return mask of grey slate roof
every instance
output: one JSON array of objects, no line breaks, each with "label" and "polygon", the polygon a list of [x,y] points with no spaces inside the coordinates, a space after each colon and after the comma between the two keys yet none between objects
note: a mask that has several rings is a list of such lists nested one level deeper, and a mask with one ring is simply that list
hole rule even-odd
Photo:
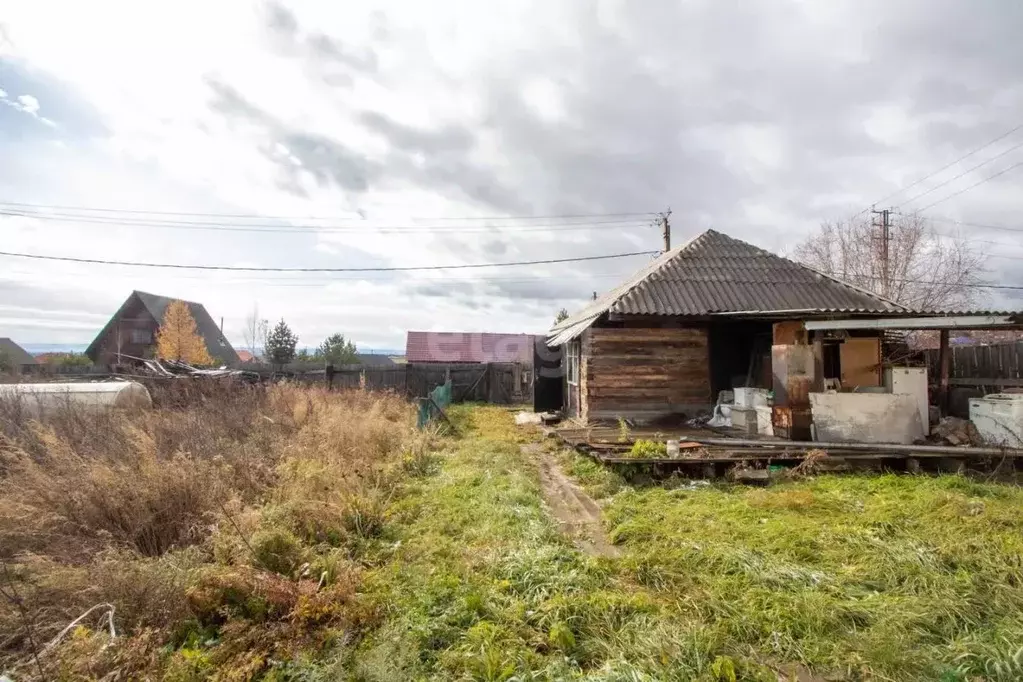
[{"label": "grey slate roof", "polygon": [[742,313],[757,314],[782,312],[817,313],[906,313],[906,308],[876,295],[714,230],[708,230],[692,240],[661,255],[624,283],[552,328],[549,339],[553,345],[559,345],[577,336],[605,312],[632,315],[703,316],[719,313]]},{"label": "grey slate roof", "polygon": [[29,353],[9,338],[4,337],[0,337],[0,353],[6,355],[11,363],[16,366],[37,364],[34,356]]},{"label": "grey slate roof", "polygon": [[391,358],[386,355],[381,354],[363,353],[358,353],[357,356],[358,360],[358,364],[368,367],[395,367],[396,363]]}]

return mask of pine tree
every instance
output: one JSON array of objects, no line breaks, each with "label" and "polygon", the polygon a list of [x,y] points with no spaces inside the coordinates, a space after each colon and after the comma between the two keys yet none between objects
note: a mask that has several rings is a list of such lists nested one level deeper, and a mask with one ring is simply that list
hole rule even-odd
[{"label": "pine tree", "polygon": [[265,353],[268,360],[274,365],[283,366],[293,361],[295,357],[298,338],[290,329],[282,318],[274,327],[266,338]]},{"label": "pine tree", "polygon": [[194,365],[213,365],[216,361],[210,356],[205,342],[198,332],[196,324],[186,303],[182,301],[174,301],[166,309],[163,321],[157,333],[157,354],[160,358],[185,362]]},{"label": "pine tree", "polygon": [[562,307],[556,315],[555,324],[557,324],[568,318],[569,316],[568,310]]},{"label": "pine tree", "polygon": [[328,337],[317,349],[316,354],[322,359],[325,364],[331,364],[337,366],[350,365],[358,363],[357,349],[353,342],[345,339],[344,335],[337,333]]}]

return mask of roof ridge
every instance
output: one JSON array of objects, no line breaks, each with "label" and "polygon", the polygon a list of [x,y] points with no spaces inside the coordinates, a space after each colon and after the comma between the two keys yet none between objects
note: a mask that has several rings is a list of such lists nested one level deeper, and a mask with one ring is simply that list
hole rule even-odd
[{"label": "roof ridge", "polygon": [[711,233],[759,252],[765,256],[782,260],[798,267],[803,268],[843,286],[903,310],[910,310],[906,306],[869,290],[850,283],[832,275],[826,273],[814,267],[780,254],[775,253],[749,242],[713,229],[707,229],[701,236]]},{"label": "roof ridge", "polygon": [[[663,268],[704,237],[710,234],[722,234],[711,229],[707,229],[683,243],[659,255],[622,284],[599,297],[574,315],[570,316],[550,329],[551,333],[579,323],[586,318],[595,318],[607,311],[616,302],[627,295],[637,286]],[[598,311],[593,313],[589,311]]]}]

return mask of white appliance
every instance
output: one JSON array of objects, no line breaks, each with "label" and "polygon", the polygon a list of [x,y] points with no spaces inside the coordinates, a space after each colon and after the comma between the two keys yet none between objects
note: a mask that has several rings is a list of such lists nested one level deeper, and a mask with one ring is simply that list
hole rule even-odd
[{"label": "white appliance", "polygon": [[737,387],[732,390],[734,390],[734,398],[736,407],[749,409],[768,405],[768,399],[769,389],[746,387]]},{"label": "white appliance", "polygon": [[885,370],[884,377],[884,385],[888,392],[895,394],[909,394],[914,396],[920,415],[924,435],[929,435],[928,383],[926,367],[893,367]]},{"label": "white appliance", "polygon": [[981,398],[974,398],[969,400],[969,415],[981,438],[988,444],[1019,448],[1023,446],[1023,394],[991,394]]}]

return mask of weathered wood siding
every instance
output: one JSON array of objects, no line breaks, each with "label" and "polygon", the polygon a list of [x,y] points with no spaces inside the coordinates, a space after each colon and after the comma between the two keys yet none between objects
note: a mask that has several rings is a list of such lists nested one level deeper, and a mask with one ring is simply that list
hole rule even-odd
[{"label": "weathered wood siding", "polygon": [[693,414],[698,409],[708,409],[713,403],[707,330],[700,328],[592,328],[583,334],[581,373],[582,419],[591,421],[623,417],[642,422],[673,413]]}]

